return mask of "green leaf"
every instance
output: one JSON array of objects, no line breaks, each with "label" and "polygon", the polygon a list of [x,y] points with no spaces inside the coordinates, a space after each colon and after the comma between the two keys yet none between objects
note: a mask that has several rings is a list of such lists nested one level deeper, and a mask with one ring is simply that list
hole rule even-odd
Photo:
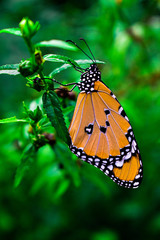
[{"label": "green leaf", "polygon": [[[63,171],[57,166],[57,163],[53,162],[53,158],[52,160],[52,164],[45,165],[41,168],[39,173],[32,185],[31,192],[32,196],[33,195],[39,191],[43,186],[51,188],[55,195],[55,191],[57,191],[57,188],[61,182],[65,180],[63,175],[64,175]],[[43,158],[45,160],[46,160],[44,155]],[[40,153],[38,154],[41,154],[41,151],[39,151]],[[48,161],[48,158],[47,159]]]},{"label": "green leaf", "polygon": [[35,109],[33,113],[34,113],[34,121],[37,122],[38,122],[42,119],[43,115],[41,110],[38,105],[36,109]]},{"label": "green leaf", "polygon": [[16,75],[21,74],[16,70],[0,70],[0,74],[5,74],[12,75]]},{"label": "green leaf", "polygon": [[[55,69],[51,72],[49,76],[52,77],[58,73],[59,73],[64,70],[70,68],[68,67],[72,67],[72,64],[65,64],[60,67]],[[75,60],[76,64],[79,64],[77,65],[82,64],[82,65],[85,64],[89,64],[94,63],[90,60]],[[105,62],[98,60],[96,60],[96,63],[105,64]]]},{"label": "green leaf", "polygon": [[59,199],[67,190],[70,184],[70,181],[67,179],[62,180],[59,184],[59,185],[57,189],[54,193],[54,199]]},{"label": "green leaf", "polygon": [[18,69],[19,65],[20,64],[8,64],[0,66],[0,70],[14,70]]},{"label": "green leaf", "polygon": [[71,177],[74,183],[74,185],[78,187],[80,184],[79,167],[76,160],[77,158],[76,156],[72,154],[72,153],[67,146],[62,143],[61,141],[57,141],[53,148],[56,155],[57,159],[64,167],[67,172]]},{"label": "green leaf", "polygon": [[21,157],[21,160],[20,164],[17,169],[14,182],[14,187],[17,187],[20,183],[23,178],[29,170],[33,162],[33,160],[35,156],[36,151],[34,146],[30,144],[30,145],[27,146],[24,150]]},{"label": "green leaf", "polygon": [[61,62],[66,63],[67,61],[67,64],[69,60],[70,61],[75,65],[78,67],[81,67],[76,63],[77,62],[72,59],[68,57],[62,55],[52,54],[46,54],[48,55],[44,55],[43,57],[45,61],[57,62]]},{"label": "green leaf", "polygon": [[6,64],[8,65],[4,65],[0,66],[0,74],[3,74],[16,75],[20,74],[18,70],[19,64]]},{"label": "green leaf", "polygon": [[73,112],[75,108],[75,106],[68,106],[70,107],[63,108],[63,114],[66,116]]},{"label": "green leaf", "polygon": [[58,62],[62,62],[62,63],[66,62],[64,58],[63,59],[64,56],[53,54],[46,54],[48,55],[44,55],[43,58],[45,61]]},{"label": "green leaf", "polygon": [[56,129],[57,135],[60,138],[69,145],[70,139],[68,132],[63,116],[59,100],[56,94],[52,91],[49,92],[45,92],[42,99],[43,101],[43,106],[46,112],[47,116],[52,124],[52,126]]},{"label": "green leaf", "polygon": [[32,111],[33,110],[31,110],[26,106],[24,102],[23,101],[23,106],[26,113],[30,119],[31,119],[36,123],[40,121],[42,119],[43,115],[43,114],[39,106],[35,107],[37,108]]},{"label": "green leaf", "polygon": [[27,107],[23,101],[23,105],[25,112],[30,119],[34,120],[34,112]]},{"label": "green leaf", "polygon": [[44,113],[43,117],[39,122],[39,126],[40,126],[44,128],[42,129],[47,128],[52,125],[51,124],[51,123],[47,117],[46,113],[45,115]]},{"label": "green leaf", "polygon": [[53,40],[38,42],[40,43],[35,44],[36,47],[56,47],[64,49],[76,51],[78,49],[74,46],[73,46],[70,44],[66,42],[61,40],[57,40],[53,39]]},{"label": "green leaf", "polygon": [[0,30],[0,33],[7,33],[12,34],[18,36],[22,36],[22,34],[19,28],[7,28],[9,29],[4,29]]},{"label": "green leaf", "polygon": [[30,122],[26,119],[17,119],[16,116],[12,117],[3,119],[0,119],[0,124],[6,123],[10,123],[21,122],[27,123]]}]

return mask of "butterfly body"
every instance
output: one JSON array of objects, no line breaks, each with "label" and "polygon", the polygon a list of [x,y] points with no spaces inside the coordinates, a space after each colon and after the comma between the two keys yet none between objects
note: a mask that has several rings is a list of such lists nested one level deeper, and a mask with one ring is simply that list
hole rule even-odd
[{"label": "butterfly body", "polygon": [[81,75],[80,83],[78,83],[79,91],[80,89],[81,93],[83,92],[88,93],[96,91],[94,87],[94,82],[100,80],[101,80],[101,73],[98,68],[96,64],[92,64],[88,70],[87,68],[87,71],[82,74]]},{"label": "butterfly body", "polygon": [[77,84],[80,90],[72,120],[69,127],[69,132],[71,140],[70,149],[76,156],[101,170],[115,182],[119,185],[128,188],[137,188],[141,184],[143,168],[141,158],[137,143],[136,142],[132,128],[128,119],[122,107],[113,93],[101,80],[101,73],[94,62],[85,72],[81,74],[80,82]]}]

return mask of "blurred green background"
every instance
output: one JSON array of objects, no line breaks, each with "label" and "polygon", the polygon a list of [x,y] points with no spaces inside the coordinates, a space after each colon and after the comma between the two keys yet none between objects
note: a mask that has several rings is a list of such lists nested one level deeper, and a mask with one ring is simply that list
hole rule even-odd
[{"label": "blurred green background", "polygon": [[[13,186],[16,169],[20,161],[21,154],[29,139],[27,133],[28,127],[21,123],[17,124],[7,124],[0,127],[1,134],[0,139],[0,239],[33,240],[50,240],[54,239],[79,240],[159,239],[160,237],[160,104],[160,1],[148,0],[135,1],[125,0],[106,0],[88,1],[84,0],[78,1],[71,0],[65,1],[57,0],[1,0],[0,28],[17,27],[22,18],[27,16],[34,21],[40,21],[41,29],[34,38],[34,42],[53,39],[71,39],[77,42],[80,37],[85,38],[97,59],[106,61],[106,65],[99,65],[102,72],[102,79],[113,91],[123,106],[132,124],[141,153],[144,167],[144,179],[139,189],[124,189],[118,186],[96,168],[77,160],[64,143],[57,142],[54,151],[47,145],[41,148],[32,166],[19,186],[15,189]],[[37,100],[42,94],[26,87],[26,80],[20,76],[14,76],[0,75],[0,119],[15,116],[22,117],[22,100],[28,105]],[[12,35],[1,34],[0,39],[1,64],[19,63],[22,58],[27,59],[29,55],[23,39]],[[53,48],[42,49],[43,54],[52,53],[62,54],[75,59],[81,59],[86,58],[81,51],[74,52]],[[80,76],[73,68],[56,75],[56,80],[64,82],[77,82]],[[46,74],[59,65],[48,62],[45,66]],[[72,106],[76,103],[72,101]]]}]

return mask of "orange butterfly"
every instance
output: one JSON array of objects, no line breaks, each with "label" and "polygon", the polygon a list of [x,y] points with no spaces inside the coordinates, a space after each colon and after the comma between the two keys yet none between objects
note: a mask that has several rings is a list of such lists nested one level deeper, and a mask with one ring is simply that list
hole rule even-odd
[{"label": "orange butterfly", "polygon": [[[81,75],[80,82],[76,84],[80,90],[77,101],[72,120],[69,127],[69,132],[71,140],[70,149],[78,157],[84,161],[97,167],[119,185],[128,188],[138,188],[142,180],[143,168],[140,153],[134,136],[133,131],[127,116],[119,102],[112,92],[101,80],[101,73],[96,64],[95,57],[92,63]],[[91,59],[77,44],[68,39],[82,51]],[[86,44],[93,57],[94,57],[88,45],[84,39],[82,39]],[[84,70],[74,66],[78,71]]]}]

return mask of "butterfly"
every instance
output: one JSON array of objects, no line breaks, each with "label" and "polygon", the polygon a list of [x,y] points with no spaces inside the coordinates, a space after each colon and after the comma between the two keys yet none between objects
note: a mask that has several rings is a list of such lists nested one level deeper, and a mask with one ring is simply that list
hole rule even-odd
[{"label": "butterfly", "polygon": [[70,40],[69,41],[75,45],[91,59],[93,63],[87,69],[79,68],[73,64],[75,69],[81,72],[81,77],[79,83],[76,84],[80,90],[71,122],[68,130],[71,140],[69,148],[80,159],[98,168],[119,185],[128,188],[138,188],[142,180],[143,174],[143,167],[140,152],[129,120],[124,110],[114,94],[103,82],[101,79],[101,73],[97,66],[96,61],[88,45],[84,39],[80,39],[84,41],[88,48],[94,59],[90,58],[77,44]]}]

